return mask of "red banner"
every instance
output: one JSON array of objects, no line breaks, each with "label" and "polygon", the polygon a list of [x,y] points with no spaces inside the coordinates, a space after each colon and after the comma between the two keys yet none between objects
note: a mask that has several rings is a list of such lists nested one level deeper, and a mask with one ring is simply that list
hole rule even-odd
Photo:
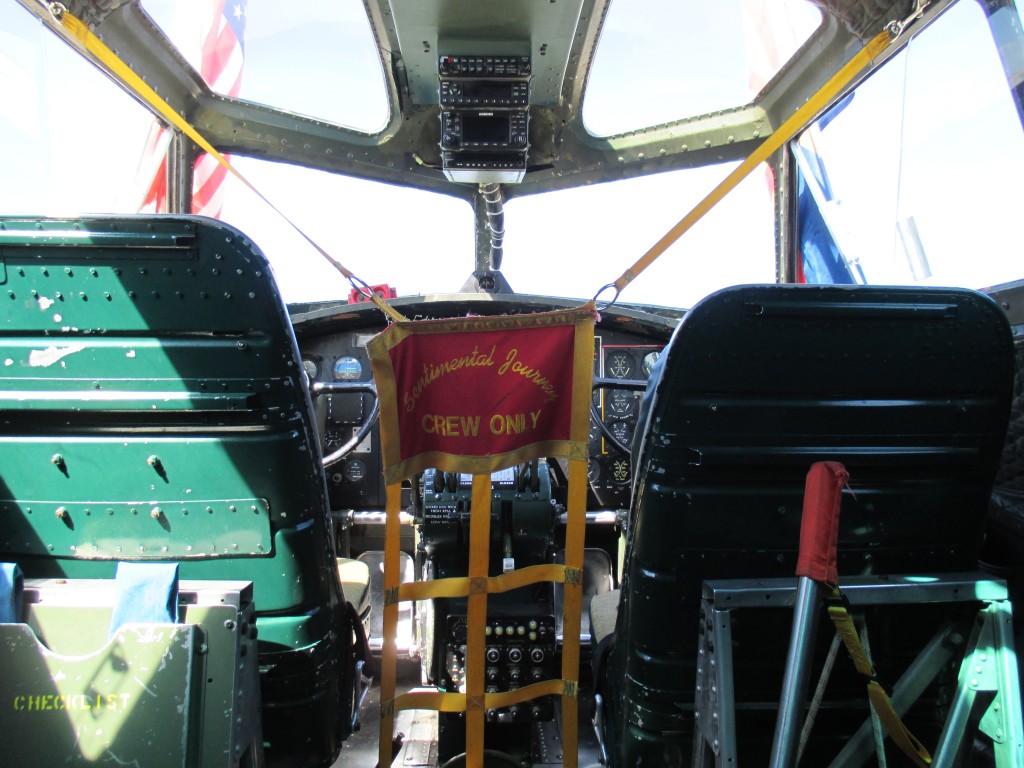
[{"label": "red banner", "polygon": [[392,483],[431,466],[452,472],[484,473],[543,456],[586,457],[593,362],[593,328],[596,315],[592,306],[574,310],[513,316],[481,317],[395,323],[371,341],[368,348],[381,404],[381,426],[386,482]]}]

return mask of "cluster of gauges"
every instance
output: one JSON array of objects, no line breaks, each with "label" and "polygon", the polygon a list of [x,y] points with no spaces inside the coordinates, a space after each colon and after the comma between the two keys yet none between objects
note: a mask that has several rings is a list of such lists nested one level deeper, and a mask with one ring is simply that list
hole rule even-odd
[{"label": "cluster of gauges", "polygon": [[[618,388],[606,385],[602,392],[595,393],[595,404],[604,424],[620,446],[630,446],[636,429],[639,407],[643,392],[638,383],[647,380],[661,353],[660,346],[614,345],[608,344],[601,351],[599,374],[602,378],[632,383],[632,388]],[[591,457],[589,472],[591,483],[610,489],[627,489],[633,474],[628,452],[622,453],[595,428],[591,435]],[[365,364],[360,358],[350,354],[342,354],[332,361],[310,357],[303,358],[304,370],[311,381],[359,382],[365,379]],[[331,478],[335,487],[344,482],[359,483],[366,477],[368,469],[358,456],[350,456],[348,461],[336,467]],[[327,451],[336,448],[343,436],[329,417],[325,439]]]},{"label": "cluster of gauges", "polygon": [[[345,355],[337,359],[333,364],[331,373],[334,380],[339,381],[357,381],[362,380],[363,364],[358,358],[350,355]],[[318,381],[322,377],[321,364],[316,360],[309,358],[303,358],[302,363],[305,371],[310,381]]]},{"label": "cluster of gauges", "polygon": [[[635,386],[635,382],[647,380],[661,353],[660,347],[624,347],[608,345],[603,350],[602,374],[604,378],[633,382],[633,388],[618,388],[608,385],[603,391],[603,400],[595,400],[607,429],[621,446],[630,446],[637,424],[639,405],[643,392]],[[632,474],[629,455],[625,455],[608,440],[601,439],[601,461],[592,458],[590,465],[590,478],[592,483],[599,482],[603,470],[606,481],[614,485],[625,486],[631,480]]]},{"label": "cluster of gauges", "polygon": [[[345,354],[336,358],[329,369],[325,368],[325,363],[322,358],[310,357],[303,357],[302,362],[304,370],[311,383],[327,380],[343,383],[365,381],[363,360],[353,355]],[[334,397],[360,398],[359,394],[332,394],[329,390],[320,395],[327,398],[325,431],[323,437],[325,454],[329,454],[341,447],[350,437],[362,419],[362,408],[357,408],[353,416],[347,416],[340,421],[332,416]],[[332,463],[328,475],[332,488],[344,483],[353,484],[361,484],[369,475],[369,467],[363,459],[355,455],[349,455],[342,461]],[[350,418],[355,419],[355,423],[349,423]]]}]

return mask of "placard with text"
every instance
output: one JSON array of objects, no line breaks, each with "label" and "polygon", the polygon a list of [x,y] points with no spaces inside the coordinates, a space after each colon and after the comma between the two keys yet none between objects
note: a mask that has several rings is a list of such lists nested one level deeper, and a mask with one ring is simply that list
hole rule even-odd
[{"label": "placard with text", "polygon": [[433,320],[395,323],[367,344],[381,405],[381,426],[386,482],[392,483],[432,466],[450,472],[485,473],[543,456],[586,458],[596,312],[590,304],[579,309],[521,315]]}]

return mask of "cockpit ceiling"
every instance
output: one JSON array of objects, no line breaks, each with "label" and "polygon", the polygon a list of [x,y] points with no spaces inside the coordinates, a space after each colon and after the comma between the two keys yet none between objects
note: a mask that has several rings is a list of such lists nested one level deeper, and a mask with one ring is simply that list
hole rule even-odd
[{"label": "cockpit ceiling", "polygon": [[850,31],[862,39],[867,39],[880,32],[892,20],[906,18],[912,11],[915,0],[810,0],[827,12],[842,20]]},{"label": "cockpit ceiling", "polygon": [[[375,45],[384,66],[386,80],[394,80],[394,93],[405,109],[438,104],[437,56],[450,54],[530,56],[534,64],[530,97],[532,106],[553,107],[572,93],[579,93],[583,82],[572,88],[572,81],[586,79],[600,41],[601,28],[616,0],[554,0],[507,3],[481,3],[477,0],[364,0]],[[916,0],[806,0],[841,21],[850,32],[863,39],[871,37],[892,20],[907,17]],[[66,0],[68,9],[95,30],[121,6],[141,4],[148,12],[159,3],[142,0]],[[328,21],[332,14],[328,8],[309,13],[300,6],[290,6],[296,19]],[[778,11],[751,0],[742,11],[767,18]],[[702,20],[701,4],[691,0],[692,9],[681,14],[694,18],[691,27],[698,28]],[[670,33],[679,45],[686,47],[691,30],[680,29]],[[158,19],[175,44],[174,32]],[[267,103],[269,107],[288,109],[286,105]],[[180,50],[187,60],[189,52]]]},{"label": "cockpit ceiling", "polygon": [[[367,0],[368,4],[374,5],[385,15],[394,11],[396,18],[409,12],[417,15],[421,24],[430,22],[431,18],[438,19],[443,11],[451,34],[468,33],[472,36],[488,31],[493,23],[494,9],[473,0],[450,0],[446,2],[418,2],[414,0]],[[880,31],[890,19],[908,16],[915,0],[811,0],[826,12],[841,19],[854,34],[865,39]],[[66,0],[65,4],[71,12],[91,26],[101,23],[110,13],[122,6],[132,4],[137,0]],[[519,15],[522,6],[536,6],[540,3],[507,3],[502,5],[502,14]],[[584,0],[570,0],[561,4],[571,9],[593,4]],[[485,8],[487,17],[482,25],[478,20],[480,16],[473,9]],[[463,5],[458,14],[451,14],[453,6]],[[533,7],[525,7],[526,15],[533,15]],[[453,15],[459,19],[455,24],[448,24]]]},{"label": "cockpit ceiling", "polygon": [[[645,75],[638,51],[652,51],[652,44],[634,37],[617,38],[610,22],[631,0],[524,0],[484,3],[477,0],[366,0],[361,4],[284,4],[247,0],[245,71],[237,97],[204,83],[194,59],[157,11],[165,8],[167,20],[193,6],[168,0],[67,0],[66,4],[218,149],[469,198],[473,188],[452,183],[443,174],[438,65],[440,55],[529,56],[532,67],[529,96],[528,157],[524,162],[524,176],[509,197],[743,158],[859,49],[857,38],[870,38],[891,21],[909,17],[916,0],[791,0],[816,17],[815,6],[829,15],[817,26],[804,27],[757,85],[751,89],[750,53],[739,49],[751,38],[742,18],[745,14],[769,20],[788,4],[777,0],[690,0],[666,6],[687,14],[670,25],[643,0],[632,0],[644,11],[634,24],[670,28],[670,43],[659,43],[663,62],[648,67],[670,90],[689,91],[699,79],[743,83],[745,92],[715,91],[722,103],[680,102],[649,113],[611,94],[606,110],[629,114],[635,123],[614,123],[602,130],[590,117],[591,103],[597,102],[599,69],[617,69],[604,61],[609,48],[633,60],[632,83]],[[286,103],[255,87],[260,78],[285,83],[286,96],[301,92],[346,108],[374,89],[377,106],[374,119],[365,124],[344,115]],[[363,9],[367,19],[362,50],[366,66],[357,70],[313,54],[314,43],[349,55]],[[18,0],[45,21],[49,14],[39,0]],[[666,92],[655,90],[634,96],[645,108]],[[276,35],[287,34],[300,50],[289,55]],[[717,18],[729,34],[719,34],[704,21]],[[257,62],[259,45],[278,58]],[[282,16],[290,25],[286,32],[276,23]]]}]

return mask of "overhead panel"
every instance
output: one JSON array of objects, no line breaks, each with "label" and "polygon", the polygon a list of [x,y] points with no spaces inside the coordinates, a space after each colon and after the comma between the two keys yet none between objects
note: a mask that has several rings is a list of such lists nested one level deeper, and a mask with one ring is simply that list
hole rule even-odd
[{"label": "overhead panel", "polygon": [[389,0],[409,82],[410,96],[414,105],[438,104],[438,55],[463,55],[528,56],[532,59],[531,104],[537,106],[555,106],[558,102],[573,36],[565,32],[578,26],[584,0],[519,0],[501,3],[482,3],[477,0]]}]

